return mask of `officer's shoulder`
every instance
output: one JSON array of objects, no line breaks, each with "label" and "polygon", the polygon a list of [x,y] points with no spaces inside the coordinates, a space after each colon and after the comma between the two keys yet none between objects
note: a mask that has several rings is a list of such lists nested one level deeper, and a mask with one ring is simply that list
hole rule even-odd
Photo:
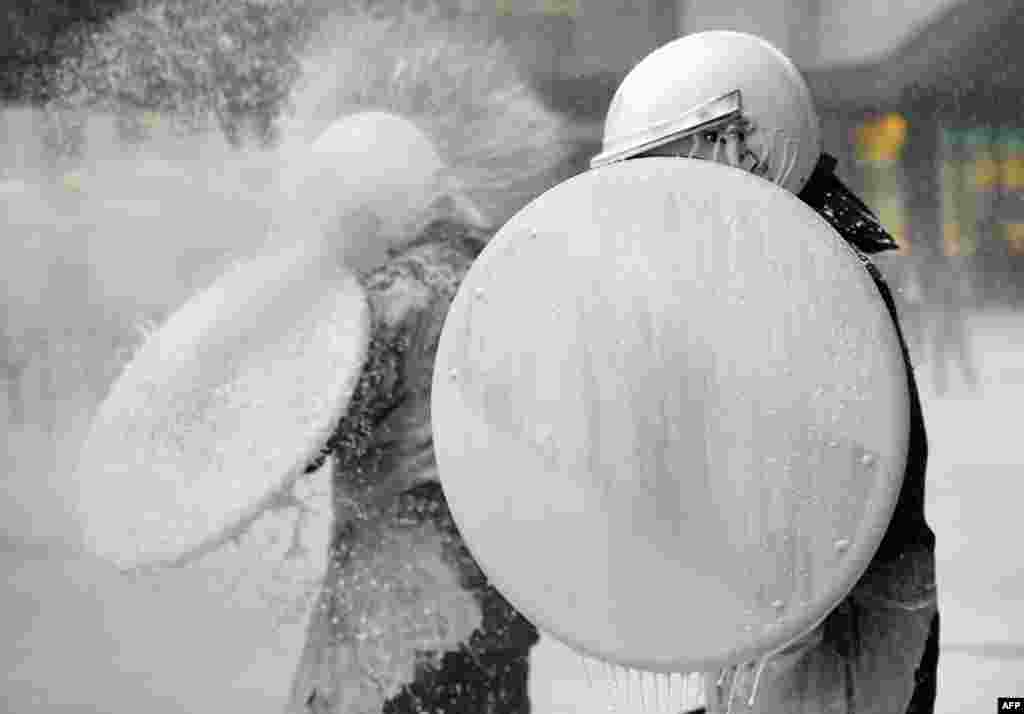
[{"label": "officer's shoulder", "polygon": [[469,264],[477,257],[494,232],[456,221],[445,219],[438,219],[427,224],[411,242],[393,257],[399,259],[403,258],[441,265],[463,266]]},{"label": "officer's shoulder", "polygon": [[425,301],[434,298],[451,299],[469,268],[486,243],[489,233],[457,222],[439,220],[427,225],[415,238],[389,257],[388,261],[365,276],[364,285],[372,298],[385,299],[396,296],[410,297],[420,293]]}]

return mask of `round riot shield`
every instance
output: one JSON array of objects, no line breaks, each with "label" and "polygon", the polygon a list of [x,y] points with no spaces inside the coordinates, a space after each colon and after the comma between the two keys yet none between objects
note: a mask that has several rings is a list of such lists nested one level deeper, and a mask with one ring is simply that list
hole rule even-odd
[{"label": "round riot shield", "polygon": [[[317,492],[329,519],[329,488],[313,488],[305,468],[316,458],[344,411],[363,365],[369,337],[369,307],[355,276],[296,247],[283,253],[263,255],[234,266],[175,313],[144,342],[100,406],[84,445],[76,473],[79,514],[88,550],[124,568],[190,562],[268,526],[256,520],[281,521],[264,537],[283,550],[313,505],[304,502]],[[312,569],[322,578],[323,566]],[[319,545],[313,550],[322,561]]]},{"label": "round riot shield", "polygon": [[761,657],[807,632],[844,598],[872,559],[891,517],[905,468],[909,425],[908,384],[897,334],[883,300],[858,257],[818,215],[780,187],[736,169],[698,160],[646,158],[604,167],[573,178],[537,198],[504,226],[472,267],[452,305],[440,342],[432,394],[434,445],[444,490],[462,536],[495,587],[538,626],[585,654],[616,664],[656,671],[701,671]]}]

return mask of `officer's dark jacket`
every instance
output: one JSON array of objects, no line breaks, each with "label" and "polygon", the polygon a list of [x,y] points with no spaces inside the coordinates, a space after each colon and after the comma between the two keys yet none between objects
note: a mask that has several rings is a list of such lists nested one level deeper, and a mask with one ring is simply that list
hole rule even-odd
[{"label": "officer's dark jacket", "polygon": [[930,714],[933,710],[938,649],[938,618],[935,587],[934,536],[924,517],[924,489],[928,447],[919,394],[910,357],[900,326],[893,297],[878,268],[865,256],[898,247],[868,207],[834,176],[835,159],[825,154],[799,197],[823,217],[856,252],[882,296],[897,331],[905,365],[910,399],[910,428],[907,465],[894,515],[872,562],[849,596],[835,609],[810,639],[792,648],[788,671],[758,703],[759,711],[795,712],[886,713]]}]

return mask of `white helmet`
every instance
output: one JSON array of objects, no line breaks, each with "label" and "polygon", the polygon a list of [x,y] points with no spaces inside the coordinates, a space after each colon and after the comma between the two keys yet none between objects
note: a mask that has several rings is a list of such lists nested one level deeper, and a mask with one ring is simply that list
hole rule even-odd
[{"label": "white helmet", "polygon": [[412,238],[409,234],[438,200],[444,198],[450,200],[452,217],[476,225],[484,225],[486,221],[474,204],[461,192],[430,137],[409,119],[389,112],[370,110],[347,115],[331,123],[308,147],[296,147],[282,178],[281,187],[287,206],[282,224],[286,232],[304,224],[327,236],[341,236],[342,225],[346,226],[342,258],[351,267],[365,269],[381,264],[388,252]]},{"label": "white helmet", "polygon": [[416,125],[404,118],[385,112],[369,111],[352,114],[338,119],[325,128],[308,147],[296,147],[283,176],[282,187],[295,206],[305,212],[331,214],[341,206],[361,205],[382,213],[397,212],[416,194],[432,186],[443,164],[433,143]]},{"label": "white helmet", "polygon": [[591,161],[593,167],[652,153],[680,153],[669,150],[683,140],[700,135],[715,139],[720,129],[740,133],[745,147],[733,162],[797,194],[808,180],[821,154],[821,129],[808,86],[795,66],[781,51],[759,37],[731,31],[709,31],[688,35],[662,46],[640,61],[627,75],[614,95],[605,123],[602,152]]}]

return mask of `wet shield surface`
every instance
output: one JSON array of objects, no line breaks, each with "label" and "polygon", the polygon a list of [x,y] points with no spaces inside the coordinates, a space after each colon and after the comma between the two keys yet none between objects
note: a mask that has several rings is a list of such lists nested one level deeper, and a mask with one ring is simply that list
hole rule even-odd
[{"label": "wet shield surface", "polygon": [[736,169],[696,160],[646,158],[604,167],[573,178],[537,198],[506,224],[472,267],[448,314],[438,354],[431,402],[435,447],[444,490],[461,533],[485,572],[506,597],[537,625],[583,653],[617,664],[655,671],[696,671],[751,660],[775,650],[812,628],[843,598],[869,564],[892,514],[907,457],[908,387],[896,332],[876,287],[853,250],[812,210],[775,185]]},{"label": "wet shield surface", "polygon": [[[284,518],[265,539],[286,548],[316,501],[321,518],[329,518],[329,487],[303,471],[318,454],[344,411],[361,369],[368,341],[369,311],[364,294],[355,277],[328,263],[296,251],[264,255],[238,264],[187,303],[145,341],[101,405],[84,446],[76,476],[80,514],[88,550],[123,567],[181,564],[201,558],[264,528],[269,513]],[[317,547],[317,560],[327,558]],[[322,564],[312,569],[322,577]]]}]

